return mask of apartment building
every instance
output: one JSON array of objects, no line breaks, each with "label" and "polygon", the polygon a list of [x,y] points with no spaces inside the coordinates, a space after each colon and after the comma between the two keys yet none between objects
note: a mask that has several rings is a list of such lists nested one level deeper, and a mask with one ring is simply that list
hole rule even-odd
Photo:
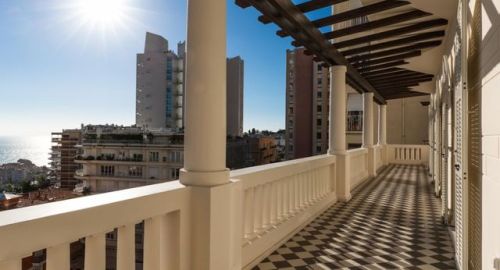
[{"label": "apartment building", "polygon": [[[328,69],[323,67],[320,63],[314,61],[313,57],[305,54],[303,48],[292,50],[287,50],[286,99],[286,132],[285,155],[286,159],[291,159],[323,154],[327,152],[328,147],[329,105],[329,96],[330,82]],[[347,118],[348,148],[354,148],[360,147],[362,143],[363,111],[363,98],[353,89],[348,90],[347,107],[348,113]]]},{"label": "apartment building", "polygon": [[157,129],[162,128],[182,129],[184,125],[183,115],[184,107],[184,87],[185,46],[184,42],[178,44],[177,53],[169,50],[169,45],[166,39],[158,35],[148,32],[146,35],[145,48],[144,53],[137,54],[136,95],[136,125],[141,127]]},{"label": "apartment building", "polygon": [[74,161],[79,154],[80,149],[75,146],[81,144],[82,134],[80,129],[67,129],[60,132],[53,132],[51,140],[52,143],[50,159],[51,171],[51,182],[56,183],[60,183],[61,188],[70,189],[72,190],[79,181],[75,177],[75,173],[81,166]]},{"label": "apartment building", "polygon": [[[156,129],[166,128],[176,130],[182,130],[184,126],[185,83],[186,47],[185,41],[177,44],[177,52],[170,50],[168,40],[161,36],[147,32],[146,36],[144,53],[137,54],[136,105],[136,125],[140,127]],[[239,56],[226,59],[227,78],[226,82],[227,92],[227,134],[231,136],[243,136],[244,82],[244,60]]]},{"label": "apartment building", "polygon": [[82,169],[76,172],[76,178],[84,182],[90,189],[92,193],[108,192],[174,180],[178,179],[180,169],[183,163],[183,135],[166,130],[149,130],[137,127],[99,126],[86,126],[83,131],[83,138],[81,146],[82,155],[77,158],[76,163],[81,164]]},{"label": "apartment building", "polygon": [[226,97],[227,101],[227,135],[235,137],[241,137],[243,134],[243,123],[244,101],[244,62],[240,56],[235,57],[227,59],[227,93]]}]

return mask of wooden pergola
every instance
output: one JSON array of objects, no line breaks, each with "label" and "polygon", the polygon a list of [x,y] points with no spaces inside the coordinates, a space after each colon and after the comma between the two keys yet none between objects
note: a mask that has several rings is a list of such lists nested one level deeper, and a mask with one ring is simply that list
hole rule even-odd
[{"label": "wooden pergola", "polygon": [[[298,47],[305,47],[305,54],[314,55],[314,61],[323,62],[323,66],[343,65],[347,67],[347,83],[360,93],[373,92],[375,101],[380,104],[384,104],[386,100],[429,94],[415,91],[410,88],[433,80],[434,75],[407,69],[399,66],[409,64],[408,59],[421,56],[423,50],[436,47],[441,45],[445,32],[442,28],[449,23],[446,19],[436,18],[430,13],[412,7],[410,1],[384,0],[360,7],[314,20],[309,19],[306,14],[310,12],[342,3],[349,0],[310,0],[296,5],[290,0],[235,0],[237,5],[243,8],[254,7],[262,14],[258,20],[264,24],[275,23],[280,29],[276,34],[281,37],[293,37],[292,45]],[[378,18],[371,20],[363,20],[359,23],[322,33],[321,28],[360,18],[366,18],[371,15]]]}]

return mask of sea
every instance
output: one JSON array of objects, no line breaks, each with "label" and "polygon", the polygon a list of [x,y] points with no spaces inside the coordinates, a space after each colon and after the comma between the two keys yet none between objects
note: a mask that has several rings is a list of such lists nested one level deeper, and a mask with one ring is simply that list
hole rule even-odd
[{"label": "sea", "polygon": [[50,135],[46,136],[20,137],[10,137],[0,136],[0,164],[15,162],[20,159],[27,159],[31,161],[35,164],[39,166],[48,166],[49,162],[49,157],[51,145],[51,136]]}]

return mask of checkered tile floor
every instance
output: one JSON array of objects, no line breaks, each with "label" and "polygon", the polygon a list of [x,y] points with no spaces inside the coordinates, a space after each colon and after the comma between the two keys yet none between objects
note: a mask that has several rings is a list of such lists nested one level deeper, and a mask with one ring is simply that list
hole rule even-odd
[{"label": "checkered tile floor", "polygon": [[440,215],[440,204],[433,194],[433,188],[423,166],[403,165],[390,165],[383,170],[376,179],[367,182],[356,191],[349,203],[337,203],[292,238],[252,270],[285,269],[455,269],[454,252],[447,228],[442,225]]}]

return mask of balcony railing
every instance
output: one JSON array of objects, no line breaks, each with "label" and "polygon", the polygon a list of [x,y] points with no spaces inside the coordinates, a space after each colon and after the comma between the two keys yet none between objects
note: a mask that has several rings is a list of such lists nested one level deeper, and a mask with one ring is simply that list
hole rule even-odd
[{"label": "balcony railing", "polygon": [[[118,229],[117,258],[118,269],[131,269],[121,267],[135,265],[135,224],[145,221],[144,248],[144,269],[191,269],[191,216],[194,210],[190,206],[196,187],[187,187],[176,181],[142,187],[13,210],[0,213],[0,239],[9,246],[0,250],[0,270],[20,270],[22,259],[39,250],[47,249],[47,269],[70,269],[70,242],[85,238],[85,269],[102,269],[106,259],[105,233]],[[236,190],[238,214],[234,217],[238,230],[227,233],[238,243],[241,265],[246,268],[252,267],[276,248],[295,232],[309,223],[337,200],[337,156],[323,155],[313,157],[232,171],[230,176],[241,188]],[[388,163],[414,164],[424,164],[428,158],[428,146],[375,146],[376,169]],[[369,149],[359,149],[347,151],[350,191],[369,178]]]}]

